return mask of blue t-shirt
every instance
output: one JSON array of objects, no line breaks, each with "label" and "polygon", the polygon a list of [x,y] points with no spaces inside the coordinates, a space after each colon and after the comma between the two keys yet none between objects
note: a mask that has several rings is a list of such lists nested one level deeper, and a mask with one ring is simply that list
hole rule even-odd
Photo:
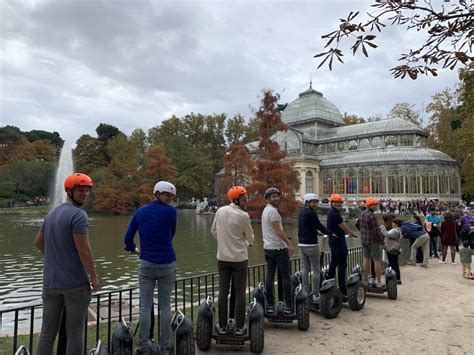
[{"label": "blue t-shirt", "polygon": [[343,249],[347,247],[344,231],[339,227],[339,224],[343,223],[343,219],[338,210],[331,208],[327,215],[327,229],[333,233],[337,237],[329,239],[329,244],[331,248],[339,248]]},{"label": "blue t-shirt", "polygon": [[134,251],[136,247],[134,240],[135,234],[138,230],[140,239],[140,259],[148,261],[157,264],[169,264],[176,261],[175,253],[172,242],[175,233],[177,217],[176,208],[170,205],[161,203],[158,199],[138,209],[133,216],[129,224],[128,229],[124,237],[125,246],[125,250],[130,251]]},{"label": "blue t-shirt", "polygon": [[90,283],[89,276],[83,266],[74,242],[73,235],[85,235],[84,238],[88,238],[89,224],[87,214],[82,210],[70,203],[63,203],[51,211],[46,217],[42,225],[40,230],[44,235],[44,261],[43,284],[43,288],[70,288],[79,287]]},{"label": "blue t-shirt", "polygon": [[431,223],[439,225],[441,224],[441,218],[437,216],[429,214],[426,216],[426,220]]}]

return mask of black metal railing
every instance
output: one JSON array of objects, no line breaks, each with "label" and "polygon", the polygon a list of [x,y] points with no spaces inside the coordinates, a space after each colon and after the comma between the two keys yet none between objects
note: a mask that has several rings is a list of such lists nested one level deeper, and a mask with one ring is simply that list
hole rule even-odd
[{"label": "black metal railing", "polygon": [[[123,317],[130,321],[138,320],[139,308],[139,297],[138,286],[111,291],[104,291],[93,294],[88,314],[85,335],[85,349],[91,348],[99,339],[109,347],[115,323]],[[40,300],[26,305],[0,310],[0,328],[2,332],[0,340],[14,351],[21,345],[26,345],[32,353],[38,340],[42,310],[42,304]],[[175,311],[180,310],[194,322],[197,318],[197,309],[201,301],[207,296],[217,299],[218,292],[218,272],[213,272],[202,275],[177,279],[172,296],[172,307]],[[265,280],[266,267],[265,263],[248,267],[247,287],[248,301],[250,301],[252,289]],[[357,264],[362,264],[362,247],[349,248],[347,264],[349,272]],[[301,270],[301,258],[291,259],[292,272]],[[329,265],[330,253],[325,253],[322,268]],[[156,321],[156,333],[159,337],[159,312],[157,312]]]}]

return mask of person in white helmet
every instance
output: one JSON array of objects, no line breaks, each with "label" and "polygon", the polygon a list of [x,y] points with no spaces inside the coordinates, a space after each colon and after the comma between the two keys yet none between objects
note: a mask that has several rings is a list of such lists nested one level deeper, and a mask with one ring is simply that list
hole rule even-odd
[{"label": "person in white helmet", "polygon": [[[158,299],[160,315],[160,327],[161,331],[160,344],[161,351],[169,351],[171,347],[170,339],[171,333],[171,312],[170,299],[176,275],[176,257],[172,242],[176,230],[177,214],[176,208],[170,204],[176,195],[176,188],[172,183],[165,181],[159,181],[154,187],[155,200],[137,210],[130,221],[124,239],[126,251],[139,254],[140,261],[139,274],[140,307],[139,312],[139,346],[138,353],[148,354],[151,319],[151,312],[153,305],[153,296],[155,284],[158,284]],[[140,249],[134,242],[134,236],[138,230],[140,241]]]},{"label": "person in white helmet", "polygon": [[324,234],[332,237],[332,234],[320,221],[316,212],[316,208],[320,198],[315,193],[308,193],[303,196],[305,207],[300,212],[298,218],[298,230],[299,246],[303,262],[302,279],[303,286],[309,293],[309,271],[312,270],[312,299],[315,303],[319,301],[319,295],[320,273],[321,269],[320,262],[320,249],[318,243],[318,230]]}]

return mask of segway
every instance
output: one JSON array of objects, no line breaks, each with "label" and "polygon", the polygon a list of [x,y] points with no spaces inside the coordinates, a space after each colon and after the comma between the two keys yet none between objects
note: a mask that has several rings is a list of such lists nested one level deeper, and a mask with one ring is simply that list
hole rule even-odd
[{"label": "segway", "polygon": [[[320,293],[319,301],[314,301],[313,298],[314,293],[310,292],[307,299],[309,309],[318,312],[326,318],[331,319],[335,318],[339,315],[343,302],[342,294],[336,284],[335,279],[326,279],[326,272],[322,270],[321,274],[319,294]],[[292,284],[294,285],[301,282],[302,276],[301,272],[297,272],[292,275]]]},{"label": "segway", "polygon": [[352,269],[352,273],[347,282],[347,302],[350,309],[356,311],[360,310],[364,307],[366,299],[366,290],[362,282],[362,269],[358,264]]},{"label": "segway", "polygon": [[266,294],[265,286],[260,282],[257,287],[252,290],[252,296],[263,308],[265,317],[269,322],[280,323],[292,323],[296,318],[299,330],[307,330],[309,327],[309,309],[307,293],[302,288],[301,282],[294,288],[292,300],[293,304],[293,311],[289,314],[284,314],[284,303],[280,300],[276,305],[273,312],[268,312],[268,302]]},{"label": "segway", "polygon": [[246,341],[250,341],[250,350],[254,353],[261,353],[264,348],[264,314],[263,309],[259,303],[254,299],[249,305],[247,315],[247,327],[244,328],[243,334],[236,334],[236,324],[234,319],[230,318],[227,323],[224,332],[219,329],[219,325],[213,326],[215,324],[216,312],[215,305],[210,295],[199,305],[196,335],[196,343],[199,349],[203,351],[209,350],[213,338],[217,344],[238,345],[243,345]]},{"label": "segway", "polygon": [[[170,355],[174,355],[178,354],[183,355],[195,355],[195,350],[192,321],[188,318],[179,310],[174,315],[171,322],[171,348],[168,353]],[[159,355],[161,352],[159,344],[155,341],[149,338],[148,343],[148,354],[153,355]],[[135,337],[140,325],[138,323],[134,332],[133,337]],[[138,348],[135,351],[135,355],[141,354]],[[122,353],[122,352],[112,351],[112,354],[117,353]],[[152,308],[151,314],[154,318],[154,313]],[[151,334],[154,332],[151,328]]]},{"label": "segway", "polygon": [[393,300],[397,300],[397,286],[396,273],[391,267],[387,267],[384,273],[385,279],[385,283],[382,287],[378,287],[376,283],[374,282],[364,285],[366,292],[370,293],[383,294],[386,292],[389,299]]},{"label": "segway", "polygon": [[171,322],[171,326],[174,352],[171,354],[188,355],[195,355],[195,348],[193,332],[193,325],[191,320],[185,316],[182,312],[178,310],[173,317]]}]

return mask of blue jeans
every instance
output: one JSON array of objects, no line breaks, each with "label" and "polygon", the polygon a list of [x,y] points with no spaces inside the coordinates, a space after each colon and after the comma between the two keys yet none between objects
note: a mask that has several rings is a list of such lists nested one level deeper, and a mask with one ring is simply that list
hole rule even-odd
[{"label": "blue jeans", "polygon": [[140,351],[147,351],[150,332],[151,316],[151,311],[153,304],[153,297],[155,286],[158,283],[158,301],[160,316],[160,330],[161,328],[160,347],[165,348],[170,346],[171,326],[171,308],[170,304],[171,294],[176,276],[176,263],[164,264],[156,264],[140,259],[139,274],[140,303],[139,318],[140,325],[139,328],[139,347]]},{"label": "blue jeans", "polygon": [[53,345],[61,323],[63,311],[66,313],[66,329],[67,339],[66,354],[71,355],[75,354],[80,355],[84,354],[84,329],[88,307],[91,299],[91,292],[90,285],[89,284],[78,287],[55,289],[43,289],[42,293],[43,305],[43,317],[42,321],[41,334],[37,351],[37,355],[49,355],[53,354]]}]

